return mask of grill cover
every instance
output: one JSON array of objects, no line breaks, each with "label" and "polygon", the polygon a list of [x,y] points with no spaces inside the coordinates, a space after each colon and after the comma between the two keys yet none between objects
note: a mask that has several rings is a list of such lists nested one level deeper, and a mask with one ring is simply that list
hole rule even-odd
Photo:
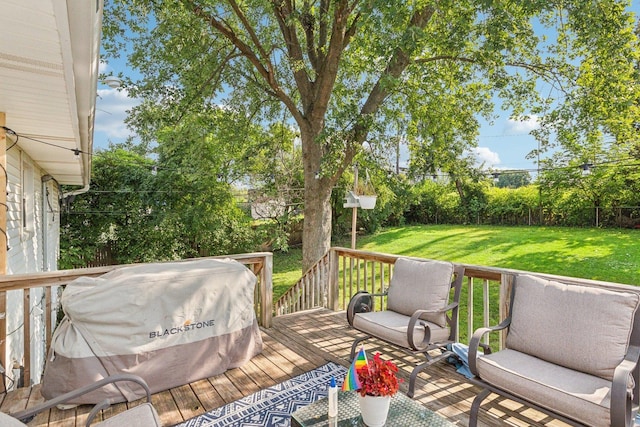
[{"label": "grill cover", "polygon": [[[132,373],[144,378],[153,393],[223,373],[227,369],[241,366],[262,350],[262,341],[254,310],[255,275],[243,265],[233,260],[204,259],[184,262],[147,264],[118,269],[97,278],[81,277],[68,285],[62,294],[61,303],[65,316],[54,333],[42,382],[41,393],[47,400],[115,373]],[[119,383],[85,395],[73,403],[97,403],[108,398],[113,402],[132,401],[144,396],[143,390],[134,384]]]}]

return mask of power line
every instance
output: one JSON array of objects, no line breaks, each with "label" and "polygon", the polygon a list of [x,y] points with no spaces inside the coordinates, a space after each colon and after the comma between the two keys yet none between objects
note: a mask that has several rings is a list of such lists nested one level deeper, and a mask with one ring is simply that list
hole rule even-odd
[{"label": "power line", "polygon": [[529,133],[524,133],[522,134],[517,134],[497,135],[479,135],[478,138],[504,138],[522,136],[534,136]]},{"label": "power line", "polygon": [[[5,126],[0,126],[9,134],[16,136],[16,140],[7,150],[16,145],[20,137],[36,142],[73,152],[77,156],[81,154],[92,156],[97,156],[106,155],[106,153],[100,153],[86,152],[76,148],[70,148],[28,136],[19,134],[13,130]],[[497,170],[487,172],[489,176],[508,174],[543,172],[556,170],[571,169],[577,166],[559,166],[558,167],[548,168],[519,169]],[[159,167],[157,163],[143,160],[139,162],[127,162],[128,164],[140,166],[151,169],[154,174],[161,170],[182,173],[191,172],[200,173],[202,172],[195,169],[172,168],[164,166]],[[521,136],[532,136],[528,133],[523,133],[519,134],[497,135],[482,135],[478,138],[503,138]],[[167,190],[132,190],[131,193],[172,193],[175,191]],[[590,167],[598,167],[607,164],[618,163],[632,158],[603,162],[597,165],[590,164]],[[93,190],[94,193],[116,193],[121,191],[105,191]],[[430,174],[434,177],[446,177],[450,174]],[[622,167],[639,166],[639,164],[635,163],[628,165],[618,165]]]}]

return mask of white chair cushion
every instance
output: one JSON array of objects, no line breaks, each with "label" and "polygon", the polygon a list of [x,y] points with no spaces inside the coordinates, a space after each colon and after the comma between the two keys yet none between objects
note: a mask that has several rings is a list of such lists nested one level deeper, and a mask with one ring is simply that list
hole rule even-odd
[{"label": "white chair cushion", "polygon": [[5,427],[26,427],[27,425],[12,417],[7,414],[0,412],[0,426]]},{"label": "white chair cushion", "polygon": [[523,396],[528,400],[542,407],[548,408],[558,413],[587,425],[598,426],[610,426],[610,394],[611,382],[601,378],[566,368],[514,350],[505,349],[498,352],[482,356],[477,359],[477,366],[480,378],[486,382],[513,394]]},{"label": "white chair cushion", "polygon": [[[432,310],[438,310],[447,306],[454,268],[452,263],[441,261],[421,261],[399,258],[395,263],[389,287],[387,301],[387,309],[409,316],[419,309]],[[446,327],[445,313],[439,314],[426,314],[422,318],[442,327]]]},{"label": "white chair cushion", "polygon": [[614,368],[623,360],[626,354],[634,317],[640,298],[635,292],[617,292],[599,288],[576,285],[569,285],[528,275],[519,275],[516,279],[511,323],[506,342],[506,347],[534,356],[552,363],[594,375],[612,381]]},{"label": "white chair cushion", "polygon": [[96,427],[122,427],[126,426],[153,427],[160,427],[161,425],[158,415],[153,406],[149,403],[144,403],[107,419],[97,424]]},{"label": "white chair cushion", "polygon": [[[359,313],[354,316],[353,327],[368,334],[395,344],[405,348],[410,348],[408,341],[407,334],[408,324],[411,317],[392,311],[380,311],[376,312]],[[431,332],[431,343],[443,342],[447,340],[449,336],[449,329],[441,327],[433,323],[426,321],[430,328]],[[413,337],[415,345],[420,345],[424,339],[424,328],[418,324],[414,329]]]}]

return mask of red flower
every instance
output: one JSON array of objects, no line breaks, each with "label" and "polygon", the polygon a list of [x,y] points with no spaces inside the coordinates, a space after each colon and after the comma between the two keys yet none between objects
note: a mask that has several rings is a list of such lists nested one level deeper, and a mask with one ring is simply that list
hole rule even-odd
[{"label": "red flower", "polygon": [[367,365],[357,370],[357,374],[362,386],[358,391],[363,396],[367,395],[374,396],[392,396],[399,390],[399,381],[396,375],[398,369],[396,365],[390,361],[385,361],[380,358],[380,352],[375,353],[373,360],[369,360]]}]

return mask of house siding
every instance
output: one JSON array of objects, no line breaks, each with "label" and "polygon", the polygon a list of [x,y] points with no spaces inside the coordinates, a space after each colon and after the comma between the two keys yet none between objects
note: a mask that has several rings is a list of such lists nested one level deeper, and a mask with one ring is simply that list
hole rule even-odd
[{"label": "house siding", "polygon": [[[41,177],[46,174],[27,154],[16,147],[7,153],[8,194],[7,199],[7,232],[9,249],[7,255],[7,274],[21,274],[57,270],[57,258],[59,251],[59,190],[54,180],[42,183]],[[30,348],[31,384],[39,383],[46,356],[45,297],[43,288],[27,290],[27,295],[22,291],[7,291],[7,331],[6,360],[12,365],[7,368],[7,372],[17,384],[20,371],[12,368],[25,366],[23,314],[27,303],[30,322]],[[52,289],[53,307],[57,306],[57,289]],[[50,315],[55,323],[55,314]],[[48,189],[48,204],[44,197],[47,196]]]}]

